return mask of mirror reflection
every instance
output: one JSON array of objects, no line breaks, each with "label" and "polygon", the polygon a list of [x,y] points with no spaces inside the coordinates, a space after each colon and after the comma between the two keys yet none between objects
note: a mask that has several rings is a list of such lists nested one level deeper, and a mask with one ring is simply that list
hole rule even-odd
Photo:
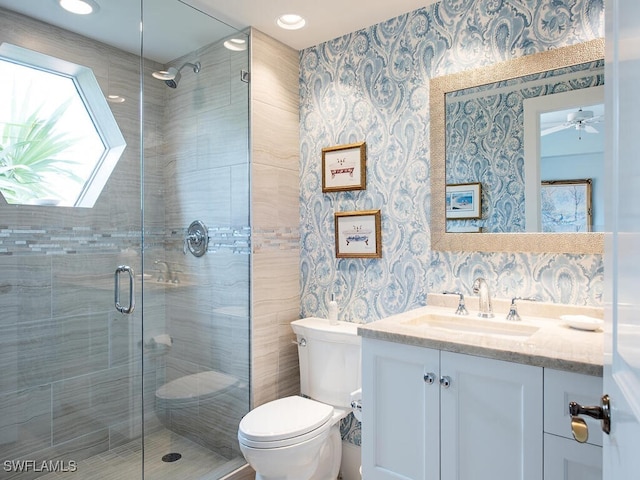
[{"label": "mirror reflection", "polygon": [[449,92],[445,94],[445,179],[448,191],[462,185],[479,183],[481,187],[480,216],[475,218],[462,218],[454,212],[446,211],[446,232],[461,232],[515,233],[522,232],[584,232],[602,230],[603,128],[602,86],[604,82],[604,60],[598,60]]}]

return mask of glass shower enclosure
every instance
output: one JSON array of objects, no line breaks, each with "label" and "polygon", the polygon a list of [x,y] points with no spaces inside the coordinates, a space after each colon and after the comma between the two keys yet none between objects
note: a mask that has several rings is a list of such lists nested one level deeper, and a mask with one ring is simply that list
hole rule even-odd
[{"label": "glass shower enclosure", "polygon": [[179,0],[97,0],[99,10],[86,16],[63,11],[56,2],[0,1],[0,372],[0,479],[71,478],[218,479],[245,464],[236,440],[238,421],[249,409],[250,249],[248,125],[249,121],[248,36]]}]

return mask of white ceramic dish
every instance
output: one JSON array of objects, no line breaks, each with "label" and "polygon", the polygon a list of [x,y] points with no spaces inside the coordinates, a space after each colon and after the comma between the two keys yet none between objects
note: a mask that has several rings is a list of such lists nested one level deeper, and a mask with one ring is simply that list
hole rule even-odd
[{"label": "white ceramic dish", "polygon": [[604,323],[603,320],[583,315],[561,315],[560,319],[568,326],[575,329],[589,331],[595,331],[600,329]]}]

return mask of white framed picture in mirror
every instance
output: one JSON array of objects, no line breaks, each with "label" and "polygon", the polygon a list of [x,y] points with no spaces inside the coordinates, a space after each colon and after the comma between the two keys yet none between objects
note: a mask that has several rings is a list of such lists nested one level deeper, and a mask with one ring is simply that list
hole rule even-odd
[{"label": "white framed picture in mirror", "polygon": [[446,219],[481,219],[482,192],[481,183],[475,182],[476,183],[456,184],[448,184],[446,187],[445,197],[446,209]]}]

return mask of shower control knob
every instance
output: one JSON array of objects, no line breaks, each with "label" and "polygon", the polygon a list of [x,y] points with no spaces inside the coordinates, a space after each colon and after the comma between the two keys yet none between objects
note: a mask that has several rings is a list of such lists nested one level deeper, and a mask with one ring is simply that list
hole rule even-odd
[{"label": "shower control knob", "polygon": [[209,241],[208,233],[208,229],[202,221],[196,220],[190,224],[187,230],[187,233],[184,239],[184,245],[183,252],[186,256],[187,251],[190,251],[194,256],[199,257],[205,254],[207,250]]}]

